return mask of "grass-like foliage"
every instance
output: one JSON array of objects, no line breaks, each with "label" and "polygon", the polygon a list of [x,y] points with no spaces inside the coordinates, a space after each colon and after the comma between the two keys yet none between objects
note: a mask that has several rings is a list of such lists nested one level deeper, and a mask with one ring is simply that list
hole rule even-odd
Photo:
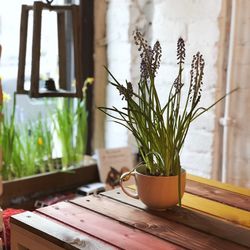
[{"label": "grass-like foliage", "polygon": [[86,150],[87,130],[87,112],[86,107],[85,100],[77,100],[76,107],[74,107],[74,103],[72,98],[64,98],[62,108],[57,108],[56,113],[54,117],[54,122],[55,128],[62,145],[62,164],[64,169],[78,162],[83,158],[83,154]]},{"label": "grass-like foliage", "polygon": [[2,174],[4,178],[7,178],[12,175],[11,172],[12,172],[11,165],[12,165],[13,153],[15,156],[15,148],[14,141],[17,135],[17,129],[16,131],[14,120],[15,122],[15,113],[16,107],[15,103],[16,101],[16,97],[14,94],[14,102],[10,117],[11,118],[7,118],[3,119],[2,113],[3,107],[3,103],[1,103],[0,110],[1,115],[0,132],[0,142],[2,153],[2,159],[3,163],[2,170]]},{"label": "grass-like foliage", "polygon": [[83,159],[83,155],[86,151],[86,147],[88,131],[87,122],[88,113],[86,105],[87,99],[86,91],[87,91],[89,85],[93,84],[94,79],[89,77],[84,82],[82,93],[83,95],[81,99],[75,100],[71,98],[64,98],[63,100],[62,107],[57,107],[56,112],[54,117],[53,115],[53,121],[55,129],[60,140],[62,145],[62,160],[63,170],[65,170],[73,164],[75,164],[79,162]]},{"label": "grass-like foliage", "polygon": [[16,104],[16,94],[14,94],[12,111],[10,117],[8,117],[8,110],[6,106],[4,106],[4,117],[0,125],[0,143],[3,157],[2,160],[2,169],[1,173],[4,180],[9,180],[44,172],[55,170],[52,158],[52,150],[53,146],[52,133],[51,129],[48,123],[48,119],[42,119],[41,114],[38,117],[37,121],[28,121],[25,126],[21,126],[15,122]]},{"label": "grass-like foliage", "polygon": [[155,84],[157,70],[159,70],[162,53],[161,45],[158,40],[152,48],[139,31],[136,31],[134,37],[135,44],[137,45],[141,60],[140,67],[140,78],[138,84],[137,91],[134,91],[132,83],[127,81],[125,86],[119,82],[111,72],[107,69],[111,79],[109,83],[116,87],[119,93],[126,102],[127,106],[121,109],[114,107],[99,107],[99,109],[112,118],[115,122],[124,126],[131,131],[136,140],[145,165],[147,169],[147,174],[157,176],[169,176],[180,175],[181,170],[180,153],[186,138],[190,126],[193,121],[211,108],[226,96],[222,97],[207,108],[199,106],[202,91],[204,70],[205,63],[203,57],[199,52],[194,55],[191,66],[189,87],[188,88],[188,93],[184,93],[183,87],[184,85],[183,78],[183,74],[185,58],[185,44],[183,39],[179,38],[177,45],[177,54],[178,74],[171,87],[170,91],[166,97],[165,105],[161,105]]},{"label": "grass-like foliage", "polygon": [[[5,106],[3,99],[4,92],[0,89],[0,148],[2,151],[2,168],[0,172],[4,180],[8,180],[50,171],[67,171],[69,167],[80,164],[86,151],[86,147],[88,131],[87,122],[88,112],[86,106],[86,93],[88,86],[93,83],[93,78],[87,78],[84,83],[82,99],[62,98],[62,105],[57,107],[55,111],[49,112],[49,116],[39,114],[37,121],[27,121],[23,127],[15,121],[16,111],[16,94],[14,94],[12,111],[10,113],[6,104]],[[53,149],[57,146],[53,138],[56,133],[62,146],[62,153],[61,164],[56,164],[58,159],[53,159]],[[45,101],[46,109],[50,108]],[[58,98],[55,104],[60,102]]]}]

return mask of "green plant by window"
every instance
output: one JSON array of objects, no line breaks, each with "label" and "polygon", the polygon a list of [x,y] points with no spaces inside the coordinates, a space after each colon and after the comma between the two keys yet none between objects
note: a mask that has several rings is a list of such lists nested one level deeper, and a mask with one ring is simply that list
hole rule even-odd
[{"label": "green plant by window", "polygon": [[87,78],[84,83],[83,90],[83,99],[78,99],[74,103],[74,99],[70,98],[66,99],[65,97],[62,101],[62,107],[58,107],[55,115],[53,119],[55,128],[62,145],[62,164],[64,168],[68,168],[71,164],[77,163],[84,158],[82,157],[86,151],[87,133],[88,133],[87,122],[87,117],[88,113],[86,107],[86,93],[88,85],[93,84],[93,78]]},{"label": "green plant by window", "polygon": [[[53,132],[50,125],[50,121],[47,117],[43,118],[39,113],[37,121],[30,121],[25,127],[24,132],[21,137],[21,144],[22,151],[20,151],[23,161],[30,159],[33,163],[33,174],[38,173],[42,173],[55,170],[55,167],[53,163],[52,155],[53,145],[54,145],[53,140]],[[28,165],[32,166],[32,163]],[[27,173],[28,176],[31,173]]]},{"label": "green plant by window", "polygon": [[[76,141],[74,138],[74,134],[78,132],[75,130],[79,128],[76,125],[76,120],[81,118],[80,117],[85,111],[84,106],[81,112],[79,109],[78,112],[74,109],[74,103],[72,99],[70,98],[65,99],[65,97],[62,101],[62,107],[58,107],[56,111],[56,113],[53,119],[56,131],[61,142],[62,150],[62,164],[64,168],[68,167],[72,164],[77,162],[76,158],[80,158],[76,155],[76,150],[78,145],[76,145]],[[79,102],[81,101],[76,101],[78,102],[77,106],[79,107]]]},{"label": "green plant by window", "polygon": [[[45,172],[57,170],[67,170],[68,167],[80,163],[86,151],[87,133],[87,117],[88,113],[86,109],[86,95],[87,86],[93,83],[93,78],[87,78],[83,87],[83,98],[75,100],[66,98],[62,98],[62,108],[57,108],[56,112],[47,117],[43,117],[39,115],[37,121],[30,121],[24,126],[20,127],[15,121],[16,107],[16,94],[14,94],[12,111],[10,117],[8,114],[7,105],[0,104],[0,112],[4,112],[4,118],[0,124],[0,143],[3,153],[2,169],[1,172],[4,180],[8,180]],[[56,161],[52,156],[54,146],[53,132],[57,132],[62,145],[62,165],[55,165]],[[3,92],[4,100],[10,98]]]},{"label": "green plant by window", "polygon": [[[11,178],[13,171],[13,158],[14,148],[15,136],[16,138],[18,132],[15,127],[15,122],[16,100],[16,96],[14,93],[13,104],[13,105],[10,117],[6,117],[2,119],[1,126],[0,143],[2,150],[2,175],[4,179],[8,179]],[[8,113],[4,105],[5,101],[8,101],[8,99],[6,93],[3,93],[3,96],[6,96],[6,99],[5,97],[3,103],[1,106],[1,112]]]}]

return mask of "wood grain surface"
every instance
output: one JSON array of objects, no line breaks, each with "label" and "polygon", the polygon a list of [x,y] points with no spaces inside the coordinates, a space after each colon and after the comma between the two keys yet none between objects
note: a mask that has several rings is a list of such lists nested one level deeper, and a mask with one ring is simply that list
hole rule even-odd
[{"label": "wood grain surface", "polygon": [[[72,204],[68,202],[60,202],[58,204],[36,210],[45,215],[69,225],[90,235],[100,239],[116,247],[124,249],[183,249],[180,247],[167,241],[160,239],[136,229],[136,227],[128,227],[119,223],[118,221],[111,219],[84,208]],[[117,211],[113,209],[114,219]],[[101,209],[103,207],[98,207]]]},{"label": "wood grain surface", "polygon": [[195,195],[189,193],[185,193],[182,199],[182,204],[186,207],[188,207],[204,213],[219,217],[220,218],[233,222],[246,227],[250,227],[250,212],[237,208],[218,202]]},{"label": "wood grain surface", "polygon": [[148,233],[155,236],[181,246],[187,249],[244,249],[244,247],[229,241],[221,239],[215,236],[208,234],[202,232],[173,221],[172,220],[168,220],[145,211],[102,196],[90,196],[88,197],[78,198],[71,201],[72,203],[91,210],[114,219],[132,227],[139,229]]},{"label": "wood grain surface", "polygon": [[202,183],[190,180],[186,180],[186,187],[185,191],[189,193],[193,194],[222,203],[248,211],[250,211],[250,196],[240,194],[230,191],[227,190],[214,187],[207,184]]},{"label": "wood grain surface", "polygon": [[245,188],[229,184],[230,183],[223,183],[219,181],[211,179],[209,179],[193,175],[189,174],[187,174],[187,178],[188,180],[192,180],[197,182],[209,185],[217,188],[227,190],[236,193],[244,195],[250,196],[250,189]]},{"label": "wood grain surface", "polygon": [[11,223],[15,225],[20,226],[24,229],[28,231],[36,234],[43,238],[48,240],[49,242],[53,242],[54,244],[62,247],[65,249],[75,250],[76,249],[115,249],[111,246],[101,241],[86,234],[81,233],[56,221],[52,221],[52,220],[44,217],[35,213],[30,212],[25,212],[11,217]]},{"label": "wood grain surface", "polygon": [[[11,219],[12,225],[16,225],[25,230],[30,232],[57,245],[64,244],[65,249],[79,249],[79,242],[83,244],[92,244],[92,239],[94,245],[89,245],[89,249],[184,249],[227,249],[231,250],[238,249],[250,249],[250,216],[249,205],[244,203],[249,203],[249,197],[241,193],[226,189],[215,187],[206,183],[187,180],[187,191],[184,195],[182,202],[185,206],[181,207],[176,206],[165,211],[154,211],[150,210],[139,200],[134,199],[127,196],[119,189],[112,190],[98,195],[93,195],[85,197],[80,197],[70,201],[62,202],[47,207],[41,208],[32,213],[28,212],[16,216]],[[78,238],[77,245],[71,243],[76,243],[76,237]]]},{"label": "wood grain surface", "polygon": [[[241,209],[219,202],[220,196],[217,197],[219,201],[215,201],[210,199],[186,192],[185,192],[183,197],[182,199],[182,203],[183,207],[187,207],[201,212],[221,218],[246,227],[250,227],[250,212],[246,210]],[[134,190],[136,189],[135,185],[133,185],[129,186],[130,189]],[[225,199],[222,196],[221,199]],[[200,191],[196,191],[194,192],[198,192]]]},{"label": "wood grain surface", "polygon": [[[192,209],[183,207],[181,208],[177,206],[176,207],[169,209],[165,212],[160,212],[148,210],[146,212],[180,223],[199,230],[219,237],[236,243],[241,244],[250,248],[250,228],[244,227],[235,223],[218,218]],[[102,193],[102,195],[126,204],[142,209],[147,210],[146,206],[139,200],[134,199],[129,197],[123,193],[121,189],[117,189]]]}]

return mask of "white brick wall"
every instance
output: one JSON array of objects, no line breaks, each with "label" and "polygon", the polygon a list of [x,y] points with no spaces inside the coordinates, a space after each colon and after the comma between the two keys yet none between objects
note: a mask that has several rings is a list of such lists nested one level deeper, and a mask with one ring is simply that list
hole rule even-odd
[{"label": "white brick wall", "polygon": [[[109,70],[114,74],[118,81],[125,82],[125,80],[130,78],[131,47],[131,43],[129,42],[130,14],[129,8],[130,6],[130,2],[125,0],[109,0],[107,7],[107,43],[108,65]],[[128,145],[128,131],[121,126],[110,121],[109,117],[105,126],[105,147],[110,148],[124,146]],[[107,87],[107,98],[106,104],[109,108],[115,105],[117,107],[123,107],[124,103],[121,99],[116,90],[109,84]]]},{"label": "white brick wall", "polygon": [[[148,40],[154,42],[158,39],[161,43],[163,50],[162,64],[157,77],[157,87],[159,91],[161,101],[165,103],[170,86],[176,76],[177,71],[176,64],[176,42],[181,35],[186,42],[186,47],[187,55],[186,60],[185,81],[188,85],[190,66],[192,56],[198,50],[203,54],[206,62],[206,69],[204,83],[203,99],[202,104],[208,105],[215,101],[215,89],[217,78],[217,70],[216,65],[217,61],[218,47],[220,37],[219,22],[222,0],[212,0],[208,1],[204,0],[156,0],[146,1],[110,0],[108,5],[107,20],[108,61],[110,70],[118,77],[122,80],[128,79],[135,83],[139,76],[138,54],[132,42],[132,31],[139,27],[145,33]],[[212,148],[213,144],[213,134],[215,118],[214,109],[194,122],[187,139],[186,143],[182,152],[182,165],[190,172],[207,177],[211,174],[213,152]],[[133,145],[134,143],[127,131],[122,129],[119,125],[108,123],[106,125],[106,146],[110,147],[123,146],[128,143]],[[108,105],[114,104],[120,106],[120,98],[117,94],[116,90],[108,88]]]}]

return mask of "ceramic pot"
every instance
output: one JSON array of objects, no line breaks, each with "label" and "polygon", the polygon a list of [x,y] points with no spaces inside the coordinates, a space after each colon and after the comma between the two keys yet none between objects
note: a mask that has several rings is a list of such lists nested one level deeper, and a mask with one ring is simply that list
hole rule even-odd
[{"label": "ceramic pot", "polygon": [[[148,208],[155,210],[164,210],[170,207],[175,206],[178,202],[178,176],[152,176],[143,174],[145,167],[141,166],[132,172],[127,172],[122,175],[120,179],[120,184],[122,189],[124,193],[131,197],[136,199],[140,199]],[[124,182],[130,179],[131,176],[135,177],[135,181],[137,192],[133,193],[129,191],[124,186]],[[185,188],[186,178],[186,174],[185,170],[182,170],[181,179],[181,197],[183,196]]]}]

